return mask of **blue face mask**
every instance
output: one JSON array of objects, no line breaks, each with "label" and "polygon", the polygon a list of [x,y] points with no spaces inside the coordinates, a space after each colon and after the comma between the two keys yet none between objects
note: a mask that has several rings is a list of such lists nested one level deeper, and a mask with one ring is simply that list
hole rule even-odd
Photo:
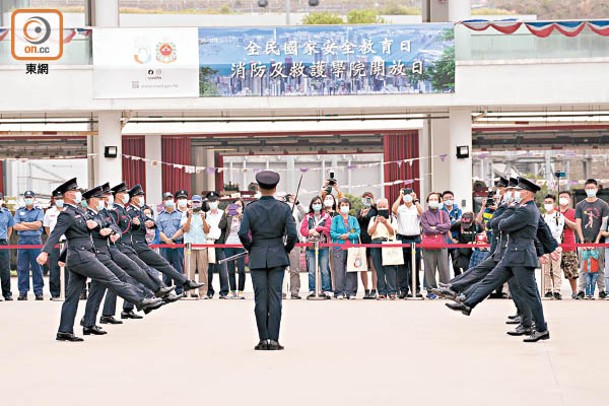
[{"label": "blue face mask", "polygon": [[81,200],[81,202],[80,203],[83,208],[88,208],[88,204],[86,200]]},{"label": "blue face mask", "polygon": [[165,207],[169,208],[173,208],[175,204],[173,200],[167,200],[169,201],[165,201]]},{"label": "blue face mask", "polygon": [[588,198],[596,197],[597,191],[596,189],[585,189]]},{"label": "blue face mask", "polygon": [[438,209],[439,207],[439,202],[435,201],[429,201],[428,205],[430,209]]},{"label": "blue face mask", "polygon": [[340,211],[344,214],[348,214],[350,210],[349,206],[341,206]]},{"label": "blue face mask", "polygon": [[315,212],[317,213],[321,211],[322,207],[323,206],[319,203],[315,204],[313,204],[312,207],[314,211]]},{"label": "blue face mask", "polygon": [[26,198],[25,197],[24,202],[26,206],[30,206],[33,205],[33,199],[31,198]]},{"label": "blue face mask", "polygon": [[521,192],[517,191],[515,192],[514,193],[514,200],[518,203],[520,203],[522,200]]},{"label": "blue face mask", "polygon": [[56,200],[55,203],[58,208],[63,208],[64,206],[64,201],[62,200]]}]

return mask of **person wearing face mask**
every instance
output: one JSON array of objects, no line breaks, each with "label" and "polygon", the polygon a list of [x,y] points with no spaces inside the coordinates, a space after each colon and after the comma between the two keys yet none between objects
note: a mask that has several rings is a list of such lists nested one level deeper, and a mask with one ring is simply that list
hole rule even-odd
[{"label": "person wearing face mask", "polygon": [[337,206],[335,197],[331,194],[327,194],[322,198],[323,200],[323,204],[325,212],[332,217],[333,217],[338,214],[337,211]]},{"label": "person wearing face mask", "polygon": [[[5,249],[0,249],[0,277],[2,296],[6,301],[12,301],[10,266],[10,259],[9,250]],[[3,195],[0,191],[0,245],[8,245],[8,241],[9,241],[13,231],[14,221],[13,217],[9,210],[4,205],[4,200]]]},{"label": "person wearing face mask", "polygon": [[441,197],[440,193],[433,192],[428,195],[426,201],[429,208],[421,215],[421,226],[423,234],[422,245],[429,248],[422,248],[422,253],[425,271],[425,278],[427,294],[427,299],[436,299],[436,295],[430,289],[437,288],[436,273],[437,272],[442,283],[446,283],[450,280],[447,248],[443,247],[433,247],[433,245],[439,245],[446,244],[449,238],[448,233],[451,227],[449,218],[447,213],[439,208]]},{"label": "person wearing face mask", "polygon": [[172,280],[176,281],[176,293],[179,293],[200,288],[203,284],[190,280],[182,273],[177,270],[164,258],[152,250],[148,245],[145,239],[146,232],[146,228],[153,228],[158,226],[153,219],[143,217],[141,211],[141,207],[145,205],[145,193],[141,186],[137,184],[128,191],[131,198],[127,213],[132,218],[132,230],[131,237],[132,245],[141,260],[149,266],[157,270],[163,274],[165,280]]},{"label": "person wearing face mask", "polygon": [[[49,287],[52,301],[60,298],[60,269],[58,262],[60,251],[59,246],[51,251],[49,266]],[[52,198],[50,203],[50,207],[45,213],[43,221],[43,226],[47,235],[50,235],[56,224],[58,215],[63,209],[63,201],[62,196],[56,189],[52,193]],[[65,282],[65,286],[67,286],[67,279],[64,278]],[[69,275],[69,272],[65,271],[65,276]],[[65,237],[63,237],[60,242],[65,241]]]},{"label": "person wearing face mask", "polygon": [[[306,237],[307,243],[316,243],[325,244],[330,241],[330,230],[332,219],[323,209],[323,202],[320,196],[316,196],[311,200],[308,213],[303,219],[300,225],[300,234]],[[329,247],[320,247],[318,251],[318,265],[320,270],[321,286],[321,291],[328,299],[331,298],[331,286],[329,262]],[[309,274],[309,292],[308,297],[315,296],[315,251],[313,246],[307,246],[305,252],[307,267]]]},{"label": "person wearing face mask", "polygon": [[[597,197],[598,189],[598,182],[594,179],[588,179],[584,186],[587,198],[576,205],[576,222],[581,232],[579,236],[581,243],[599,243],[602,236],[603,228],[606,228],[607,222],[609,215],[609,205],[605,202]],[[597,282],[599,293],[599,298],[603,299],[607,298],[605,276],[603,272],[599,272]],[[585,296],[585,278],[580,278],[578,285],[578,293],[575,299],[583,299]],[[592,248],[598,252],[595,256],[598,256],[600,270],[604,269],[604,250],[601,248]],[[583,267],[583,261],[580,265],[580,269]]]},{"label": "person wearing face mask", "polygon": [[187,190],[178,190],[175,194],[175,195],[177,210],[183,213],[187,211],[188,209],[188,198],[189,194]]},{"label": "person wearing face mask", "polygon": [[[219,209],[220,200],[220,194],[214,191],[211,191],[206,194],[206,202],[209,209],[206,215],[206,220],[210,227],[210,231],[208,237],[208,241],[213,242],[219,245],[224,243],[225,236],[223,236],[219,226],[220,222],[227,215],[224,211]],[[223,248],[216,247],[215,250],[216,263],[209,264],[208,271],[207,298],[212,299],[215,293],[213,286],[213,277],[215,273],[219,275],[220,284],[219,291],[219,299],[223,300],[228,298],[229,288],[227,267],[225,263],[219,265],[217,262],[225,257]]]},{"label": "person wearing face mask", "polygon": [[565,279],[567,279],[571,287],[573,299],[577,296],[577,279],[579,275],[579,267],[577,251],[575,246],[576,242],[575,235],[576,230],[579,236],[581,232],[575,219],[576,212],[571,206],[571,193],[564,191],[559,193],[559,211],[564,216],[565,226],[562,237],[562,252],[561,267],[563,271]]},{"label": "person wearing face mask", "polygon": [[[409,245],[413,243],[420,244],[421,240],[421,234],[420,219],[423,212],[423,208],[420,203],[415,192],[411,188],[400,189],[400,194],[392,206],[392,213],[396,216],[397,224],[397,238],[403,244]],[[398,266],[397,285],[399,292],[399,298],[402,299],[413,296],[413,292],[418,297],[422,297],[420,292],[421,288],[420,282],[421,254],[420,248],[415,248],[415,264],[412,263],[412,252],[409,246],[403,247],[404,262],[404,266]],[[412,286],[412,272],[415,272],[415,276],[416,288]]]},{"label": "person wearing face mask", "polygon": [[[362,244],[370,244],[372,240],[368,232],[368,228],[372,217],[376,217],[377,213],[376,203],[374,199],[374,195],[370,192],[366,192],[362,194],[362,203],[365,207],[356,211],[356,217],[360,225],[361,233],[361,240]],[[363,299],[376,299],[377,293],[377,275],[371,254],[371,248],[366,248],[366,255],[368,268],[371,272],[372,284],[372,290],[369,289],[368,278],[368,271],[360,273],[361,280],[365,293]]]},{"label": "person wearing face mask", "polygon": [[[43,230],[43,226],[44,214],[41,208],[34,206],[35,195],[33,191],[26,191],[23,196],[24,198],[24,206],[18,208],[15,213],[14,218],[14,229],[19,235],[18,245],[42,245],[41,237]],[[27,300],[27,294],[30,288],[30,269],[32,276],[34,293],[37,300],[43,300],[43,290],[44,282],[41,266],[35,261],[40,252],[40,248],[34,249],[18,249],[17,253],[18,257],[17,269],[18,275],[18,283],[19,295],[18,300]]]},{"label": "person wearing face mask", "polygon": [[[181,226],[181,222],[183,213],[176,209],[176,204],[174,199],[174,195],[170,192],[163,193],[163,202],[164,208],[158,215],[156,223],[159,230],[160,239],[162,244],[171,246],[183,243],[183,231]],[[164,247],[160,249],[160,255],[180,273],[184,275],[184,252],[183,248],[170,248]],[[165,274],[164,279],[165,284],[170,285],[175,282],[178,287],[175,292],[178,294],[183,293],[177,284],[177,281],[173,281]],[[184,191],[177,191],[181,194],[178,200],[180,202],[179,206],[183,206],[183,202],[185,202]]]},{"label": "person wearing face mask", "polygon": [[446,304],[450,309],[467,315],[495,289],[511,279],[515,280],[518,294],[523,306],[519,310],[530,314],[535,324],[534,330],[531,324],[519,326],[517,330],[508,334],[516,336],[531,334],[523,342],[536,342],[540,340],[548,340],[550,336],[544,316],[542,302],[538,291],[534,272],[540,261],[545,264],[550,258],[554,260],[559,255],[556,251],[558,244],[550,235],[552,249],[549,258],[545,250],[538,249],[536,240],[538,232],[541,216],[535,204],[535,195],[541,188],[527,179],[519,178],[519,182],[514,193],[514,199],[517,205],[512,214],[499,221],[498,227],[501,232],[507,234],[507,243],[503,257],[495,269],[479,282],[473,292],[455,303]]},{"label": "person wearing face mask", "polygon": [[[301,256],[302,252],[300,247],[297,247],[290,252],[290,264],[288,268],[290,278],[289,279],[289,284],[290,298],[293,300],[301,300],[300,291],[301,286],[300,279],[300,270]],[[295,202],[295,196],[291,194],[285,194],[283,199],[289,206],[294,218],[295,224],[299,225],[307,212],[306,208],[299,202]],[[306,240],[299,232],[298,239],[303,242]]]},{"label": "person wearing face mask", "polygon": [[[225,215],[220,221],[219,225],[222,235],[221,239],[223,244],[240,246],[241,244],[238,233],[240,230],[244,204],[242,199],[237,199],[234,204],[227,207]],[[230,296],[232,299],[245,300],[244,292],[246,280],[245,265],[245,256],[238,259],[226,262],[226,267],[228,272],[229,282],[231,292]],[[230,247],[224,249],[224,256],[228,258],[244,252],[243,248]],[[235,274],[236,269],[239,276],[237,286],[237,280]]]},{"label": "person wearing face mask", "polygon": [[[357,244],[360,240],[360,227],[357,219],[349,214],[351,207],[350,201],[346,198],[339,199],[339,209],[340,215],[333,217],[330,233],[332,239],[332,243],[342,245],[346,243]],[[357,276],[355,272],[347,272],[347,250],[340,247],[334,247],[332,254],[334,261],[335,282],[334,291],[335,298],[340,300],[345,299],[355,299],[357,291]]]},{"label": "person wearing face mask", "polygon": [[[561,272],[560,268],[561,260],[560,254],[557,259],[553,260],[546,264],[542,264],[542,272],[544,272],[544,290],[546,298],[554,298],[558,300],[562,300],[561,291]],[[547,194],[544,199],[544,209],[545,213],[542,216],[551,231],[553,238],[560,244],[562,240],[562,236],[565,224],[564,216],[560,212],[556,210],[556,197],[552,194]],[[560,246],[557,251],[561,253]]]},{"label": "person wearing face mask", "polygon": [[[201,195],[192,195],[192,208],[188,209],[183,215],[181,223],[184,233],[184,242],[192,244],[206,244],[208,235],[210,231],[210,227],[206,220],[206,213],[202,210],[203,203]],[[207,299],[208,288],[207,284],[209,263],[208,258],[208,248],[193,247],[190,255],[189,278],[195,281],[195,273],[198,273],[200,282],[207,283],[199,289],[198,295],[192,292],[190,297]]]},{"label": "person wearing face mask", "polygon": [[[390,215],[388,199],[382,198],[377,201],[376,208],[376,215],[371,218],[369,224],[367,231],[371,238],[371,243],[380,245],[384,242],[392,240],[396,234],[397,225],[393,215]],[[378,299],[382,300],[388,297],[391,300],[395,300],[397,296],[397,266],[393,265],[383,265],[382,256],[382,246],[378,248],[372,248],[372,260],[377,271],[379,292]]]},{"label": "person wearing face mask", "polygon": [[[448,190],[442,193],[442,198],[441,205],[440,209],[444,210],[449,215],[451,226],[458,222],[462,217],[463,213],[461,209],[455,202],[454,193]],[[449,260],[454,263],[458,254],[457,249],[449,248],[448,250]],[[452,241],[458,239],[458,234],[456,230],[451,230],[450,235]],[[458,276],[457,272],[461,272],[453,267],[456,276]]]}]

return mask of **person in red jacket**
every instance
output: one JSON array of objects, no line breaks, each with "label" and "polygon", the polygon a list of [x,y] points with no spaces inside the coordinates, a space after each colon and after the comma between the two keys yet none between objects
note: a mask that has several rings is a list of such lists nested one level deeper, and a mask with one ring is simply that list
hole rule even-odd
[{"label": "person in red jacket", "polygon": [[[327,244],[330,240],[330,230],[332,219],[324,209],[321,197],[317,196],[311,200],[308,213],[304,218],[300,226],[300,234],[306,238],[308,243],[314,243]],[[320,268],[321,280],[321,289],[323,293],[327,298],[331,298],[331,291],[329,261],[329,247],[320,247],[318,251],[318,263]],[[315,251],[314,246],[308,246],[306,250],[306,257],[307,267],[309,274],[309,297],[315,296]]]}]

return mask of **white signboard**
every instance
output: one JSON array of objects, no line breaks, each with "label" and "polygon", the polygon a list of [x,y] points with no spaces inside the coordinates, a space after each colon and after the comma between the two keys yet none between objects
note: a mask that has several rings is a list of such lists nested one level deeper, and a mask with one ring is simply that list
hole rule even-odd
[{"label": "white signboard", "polygon": [[94,94],[96,98],[128,98],[199,97],[199,63],[198,32],[197,28],[93,28]]}]

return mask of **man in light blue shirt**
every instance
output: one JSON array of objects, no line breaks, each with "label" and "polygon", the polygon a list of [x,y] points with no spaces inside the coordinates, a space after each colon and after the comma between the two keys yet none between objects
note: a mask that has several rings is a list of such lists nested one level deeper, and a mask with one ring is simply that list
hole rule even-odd
[{"label": "man in light blue shirt", "polygon": [[[181,224],[184,235],[184,242],[187,244],[206,244],[210,227],[206,220],[206,215],[202,208],[203,201],[201,196],[197,195],[193,195],[192,200],[192,208],[185,211],[182,217]],[[208,275],[208,252],[207,248],[197,247],[193,247],[191,251],[189,262],[189,272],[188,279],[195,280],[195,273],[199,273],[199,281],[206,284],[199,288],[199,296],[195,292],[191,292],[191,297],[207,299],[208,283],[207,285]]]},{"label": "man in light blue shirt", "polygon": [[[6,301],[14,300],[12,298],[10,278],[10,257],[8,249],[1,249],[4,247],[0,247],[0,276],[2,295]],[[8,245],[13,230],[14,222],[13,217],[9,210],[4,207],[4,202],[3,195],[0,191],[0,245]]]},{"label": "man in light blue shirt", "polygon": [[[156,223],[160,233],[159,233],[161,244],[174,245],[183,243],[181,222],[183,213],[176,209],[175,205],[174,195],[170,192],[163,193],[163,200],[164,210],[159,213]],[[184,274],[184,248],[160,248],[160,255],[164,258],[179,272]],[[164,283],[169,286],[174,284],[179,287],[176,289],[176,294],[182,293],[182,289],[179,283],[164,275]]]},{"label": "man in light blue shirt", "polygon": [[[41,234],[42,236],[44,214],[41,208],[34,206],[35,195],[33,191],[26,191],[24,194],[24,205],[16,210],[14,217],[14,230],[16,230],[19,236],[18,245],[42,245]],[[17,266],[19,295],[18,300],[27,300],[27,294],[30,288],[29,276],[31,268],[34,291],[37,300],[43,300],[43,289],[44,283],[42,269],[36,261],[37,256],[40,254],[40,248],[33,248],[31,249],[18,249],[18,262]]]}]

